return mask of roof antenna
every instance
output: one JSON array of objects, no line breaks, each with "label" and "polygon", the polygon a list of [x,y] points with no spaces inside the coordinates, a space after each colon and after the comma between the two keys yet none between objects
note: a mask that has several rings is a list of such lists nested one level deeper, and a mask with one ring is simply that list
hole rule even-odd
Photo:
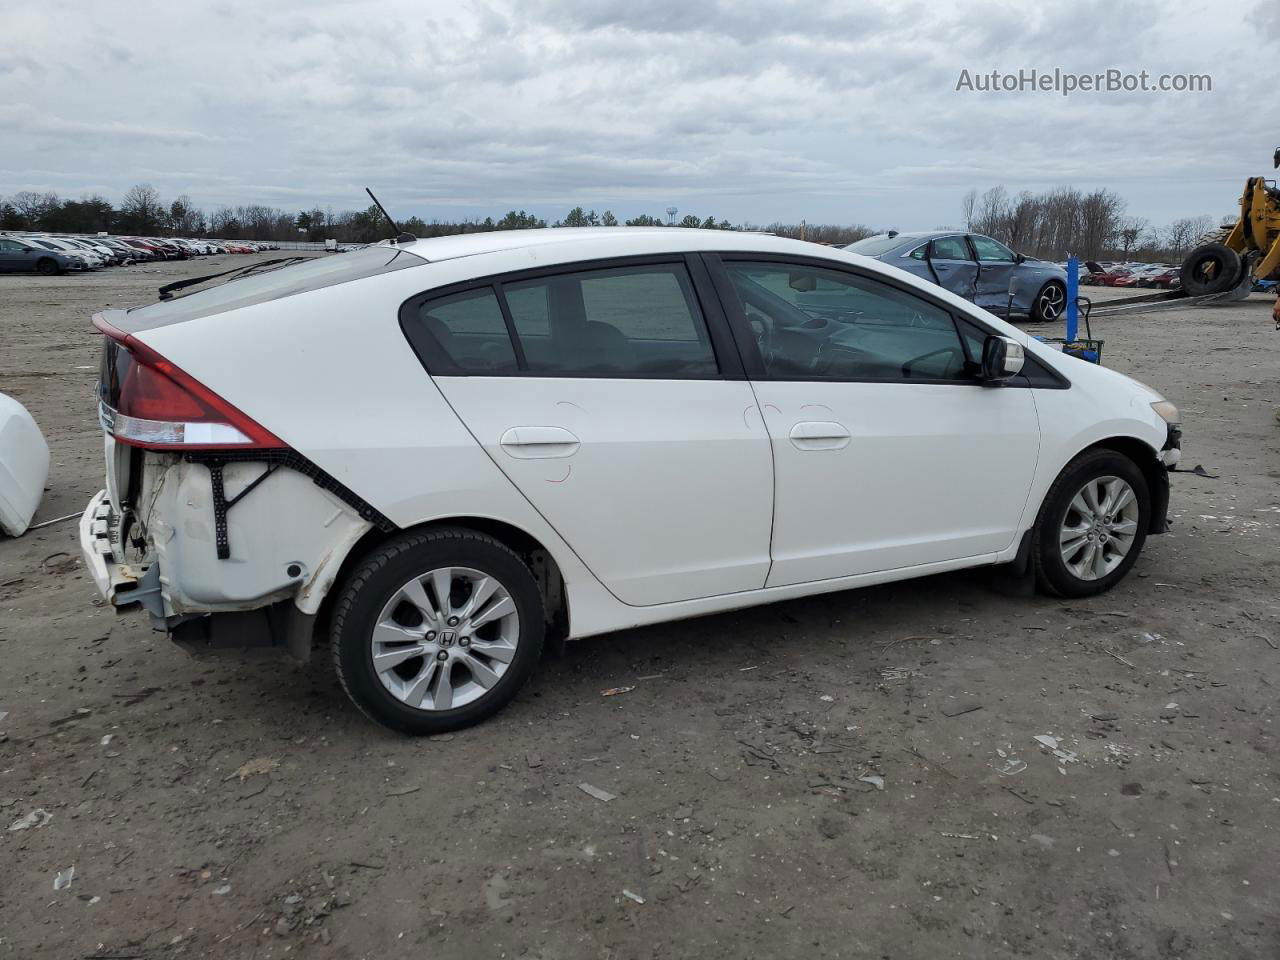
[{"label": "roof antenna", "polygon": [[418,239],[416,237],[402,230],[376,197],[367,186],[366,191],[378,209],[396,232],[394,242],[399,243],[415,242]]}]

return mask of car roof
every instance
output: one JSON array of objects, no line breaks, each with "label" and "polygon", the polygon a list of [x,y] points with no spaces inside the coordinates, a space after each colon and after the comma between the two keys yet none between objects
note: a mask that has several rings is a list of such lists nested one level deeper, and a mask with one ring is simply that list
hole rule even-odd
[{"label": "car roof", "polygon": [[745,251],[816,255],[832,253],[832,247],[760,233],[725,230],[709,230],[675,227],[611,227],[549,228],[495,231],[414,240],[397,246],[433,262],[514,250],[542,250],[554,255],[558,246],[568,248],[590,245],[593,259],[644,253],[677,253],[701,251]]}]

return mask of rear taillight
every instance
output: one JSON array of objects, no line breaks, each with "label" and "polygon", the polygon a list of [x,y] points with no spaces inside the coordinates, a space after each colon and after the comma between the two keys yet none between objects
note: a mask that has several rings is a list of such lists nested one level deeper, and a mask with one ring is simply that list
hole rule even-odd
[{"label": "rear taillight", "polygon": [[109,324],[100,315],[93,318],[94,326],[117,344],[120,355],[110,365],[116,381],[103,386],[100,410],[104,427],[121,443],[152,449],[285,449],[285,443],[165,358],[130,335]]}]

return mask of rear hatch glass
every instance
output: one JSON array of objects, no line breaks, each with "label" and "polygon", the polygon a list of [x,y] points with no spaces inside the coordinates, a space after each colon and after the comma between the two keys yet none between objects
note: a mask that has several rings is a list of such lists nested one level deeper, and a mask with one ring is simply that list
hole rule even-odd
[{"label": "rear hatch glass", "polygon": [[854,242],[844,248],[850,252],[870,257],[877,257],[897,247],[906,245],[912,238],[899,235],[894,237],[882,236],[873,236]]},{"label": "rear hatch glass", "polygon": [[133,333],[179,323],[405,268],[425,265],[428,261],[417,255],[389,246],[374,246],[347,253],[332,254],[261,272],[226,278],[211,278],[209,282],[218,285],[199,288],[194,292],[176,291],[173,299],[130,309],[126,313],[113,315],[110,322],[125,333]]}]

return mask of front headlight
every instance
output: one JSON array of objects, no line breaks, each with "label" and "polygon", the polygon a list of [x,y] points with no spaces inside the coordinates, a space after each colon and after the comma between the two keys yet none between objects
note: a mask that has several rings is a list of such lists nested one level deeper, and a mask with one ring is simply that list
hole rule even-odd
[{"label": "front headlight", "polygon": [[1180,423],[1180,414],[1175,404],[1167,400],[1162,400],[1151,403],[1152,409],[1168,424],[1175,425]]}]

